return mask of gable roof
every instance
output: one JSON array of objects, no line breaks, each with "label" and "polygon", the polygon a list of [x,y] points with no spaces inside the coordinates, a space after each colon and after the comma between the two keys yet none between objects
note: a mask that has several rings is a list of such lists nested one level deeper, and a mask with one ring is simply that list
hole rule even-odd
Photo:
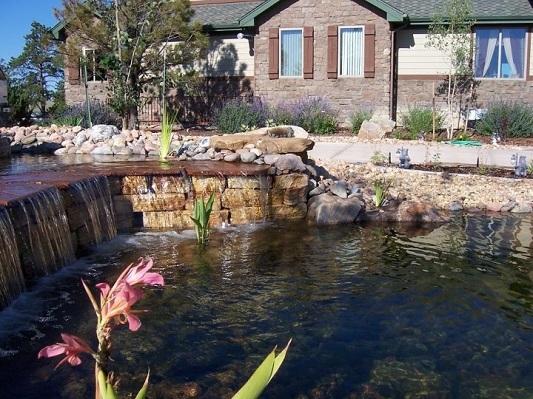
[{"label": "gable roof", "polygon": [[[387,16],[387,20],[391,22],[400,22],[404,21],[407,17],[407,15],[394,6],[387,3],[381,0],[366,0],[366,2],[370,3],[379,9],[385,12]],[[268,9],[284,0],[266,0],[257,7],[239,19],[239,25],[243,27],[254,26],[255,24],[255,18]]]}]

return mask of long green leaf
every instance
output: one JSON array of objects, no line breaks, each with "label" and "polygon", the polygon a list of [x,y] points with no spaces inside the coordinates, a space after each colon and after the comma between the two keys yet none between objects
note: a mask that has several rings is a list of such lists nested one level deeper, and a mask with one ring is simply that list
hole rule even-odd
[{"label": "long green leaf", "polygon": [[147,394],[148,387],[150,374],[150,370],[149,369],[144,383],[141,389],[136,396],[135,399],[145,399]]},{"label": "long green leaf", "polygon": [[258,398],[277,372],[285,358],[289,346],[291,342],[290,339],[287,345],[276,357],[275,352],[276,348],[270,353],[252,375],[242,388],[234,395],[232,399],[254,399]]}]

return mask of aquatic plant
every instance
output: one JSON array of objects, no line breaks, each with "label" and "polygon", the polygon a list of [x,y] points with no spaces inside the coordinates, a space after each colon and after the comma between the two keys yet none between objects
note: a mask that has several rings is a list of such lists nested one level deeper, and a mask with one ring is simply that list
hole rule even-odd
[{"label": "aquatic plant", "polygon": [[[112,346],[111,339],[111,333],[117,326],[127,324],[131,332],[140,329],[141,320],[135,315],[147,311],[132,309],[133,305],[143,297],[143,291],[135,286],[142,285],[155,285],[164,286],[164,279],[160,274],[149,272],[153,265],[153,261],[141,259],[135,268],[132,263],[121,273],[111,288],[106,282],[95,285],[100,291],[100,304],[96,299],[83,279],[82,283],[94,309],[97,319],[96,333],[98,342],[98,350],[93,350],[86,341],[79,337],[65,333],[61,334],[63,342],[47,346],[38,353],[38,358],[45,358],[57,356],[64,354],[65,358],[58,363],[56,368],[67,361],[72,366],[76,366],[82,363],[80,355],[84,353],[89,354],[95,360],[95,399],[117,398],[116,387],[117,381],[109,367]],[[146,397],[149,375],[149,371],[146,379],[136,398],[141,399]]]},{"label": "aquatic plant", "polygon": [[193,215],[191,218],[195,225],[195,229],[198,243],[203,244],[207,241],[209,234],[209,221],[213,206],[214,202],[214,193],[212,193],[206,203],[204,203],[204,197],[196,198],[193,211]]},{"label": "aquatic plant", "polygon": [[173,128],[177,117],[177,113],[170,114],[167,108],[165,103],[163,107],[162,123],[160,144],[159,153],[159,160],[165,160],[171,152],[171,146],[173,134]]},{"label": "aquatic plant", "polygon": [[[112,350],[111,333],[117,326],[127,324],[131,331],[137,331],[141,326],[141,321],[135,314],[147,312],[147,310],[132,309],[133,305],[141,299],[144,291],[136,286],[143,285],[152,285],[165,286],[164,280],[161,274],[149,272],[153,265],[153,260],[140,259],[139,264],[134,268],[132,263],[123,271],[111,287],[106,283],[99,283],[95,285],[100,291],[100,302],[99,304],[84,279],[82,283],[94,309],[97,319],[96,335],[98,342],[98,350],[93,350],[87,341],[77,336],[61,332],[62,342],[47,346],[38,352],[38,358],[45,358],[66,355],[56,366],[55,370],[65,362],[75,367],[82,363],[81,355],[85,353],[91,356],[95,362],[95,399],[118,399],[116,390],[119,380],[110,369],[109,364]],[[232,399],[255,399],[260,395],[279,369],[286,356],[291,340],[277,356],[274,348],[239,391],[234,395]],[[149,369],[145,381],[134,399],[145,399],[147,394],[150,373]]]},{"label": "aquatic plant", "polygon": [[374,198],[375,206],[379,207],[383,205],[389,190],[392,184],[392,180],[387,180],[377,179],[373,182],[374,186],[375,194]]}]

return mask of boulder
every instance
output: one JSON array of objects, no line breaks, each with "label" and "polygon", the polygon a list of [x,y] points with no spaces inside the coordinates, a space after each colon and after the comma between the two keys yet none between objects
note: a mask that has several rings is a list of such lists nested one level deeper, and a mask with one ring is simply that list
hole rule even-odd
[{"label": "boulder", "polygon": [[364,140],[378,140],[383,138],[387,132],[382,127],[378,122],[364,120],[361,126],[358,134],[358,138]]},{"label": "boulder", "polygon": [[308,202],[308,210],[307,217],[308,223],[316,225],[332,225],[350,223],[355,221],[362,207],[361,202],[356,198],[343,199],[339,197],[329,194],[321,194],[310,198]]},{"label": "boulder", "polygon": [[280,138],[248,134],[235,134],[233,135],[215,136],[211,137],[211,147],[217,150],[229,150],[234,151],[245,148],[247,145],[252,144],[264,153],[276,153],[280,154],[295,153],[302,153],[311,150],[315,142],[309,139],[293,137],[291,138]]},{"label": "boulder", "polygon": [[111,138],[115,135],[121,134],[116,126],[112,125],[95,125],[90,129],[91,133],[91,137],[92,141],[96,143],[105,141]]}]

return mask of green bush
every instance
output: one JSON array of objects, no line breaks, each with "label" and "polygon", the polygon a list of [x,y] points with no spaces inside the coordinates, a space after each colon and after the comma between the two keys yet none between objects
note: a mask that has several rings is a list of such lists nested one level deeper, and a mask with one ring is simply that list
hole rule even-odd
[{"label": "green bush", "polygon": [[518,138],[523,137],[529,137],[533,136],[532,128],[533,124],[533,109],[528,105],[514,101],[501,101],[491,104],[487,109],[487,111],[480,121],[476,122],[476,132],[483,135],[490,136],[496,132],[504,139],[510,137]]},{"label": "green bush", "polygon": [[372,118],[373,114],[373,112],[369,109],[357,109],[351,116],[350,120],[351,126],[351,130],[353,134],[358,134],[359,131],[363,122]]},{"label": "green bush", "polygon": [[257,100],[249,102],[236,98],[228,101],[220,108],[215,111],[213,118],[214,123],[218,129],[225,133],[234,133],[261,127],[265,126],[267,115],[266,108],[261,101]]},{"label": "green bush", "polygon": [[[433,131],[433,110],[429,107],[416,106],[414,107],[409,107],[407,111],[402,116],[403,124],[412,139],[416,139],[421,131],[428,132]],[[440,111],[436,111],[435,120],[435,124],[436,130],[440,130],[443,127],[444,117]]]}]

